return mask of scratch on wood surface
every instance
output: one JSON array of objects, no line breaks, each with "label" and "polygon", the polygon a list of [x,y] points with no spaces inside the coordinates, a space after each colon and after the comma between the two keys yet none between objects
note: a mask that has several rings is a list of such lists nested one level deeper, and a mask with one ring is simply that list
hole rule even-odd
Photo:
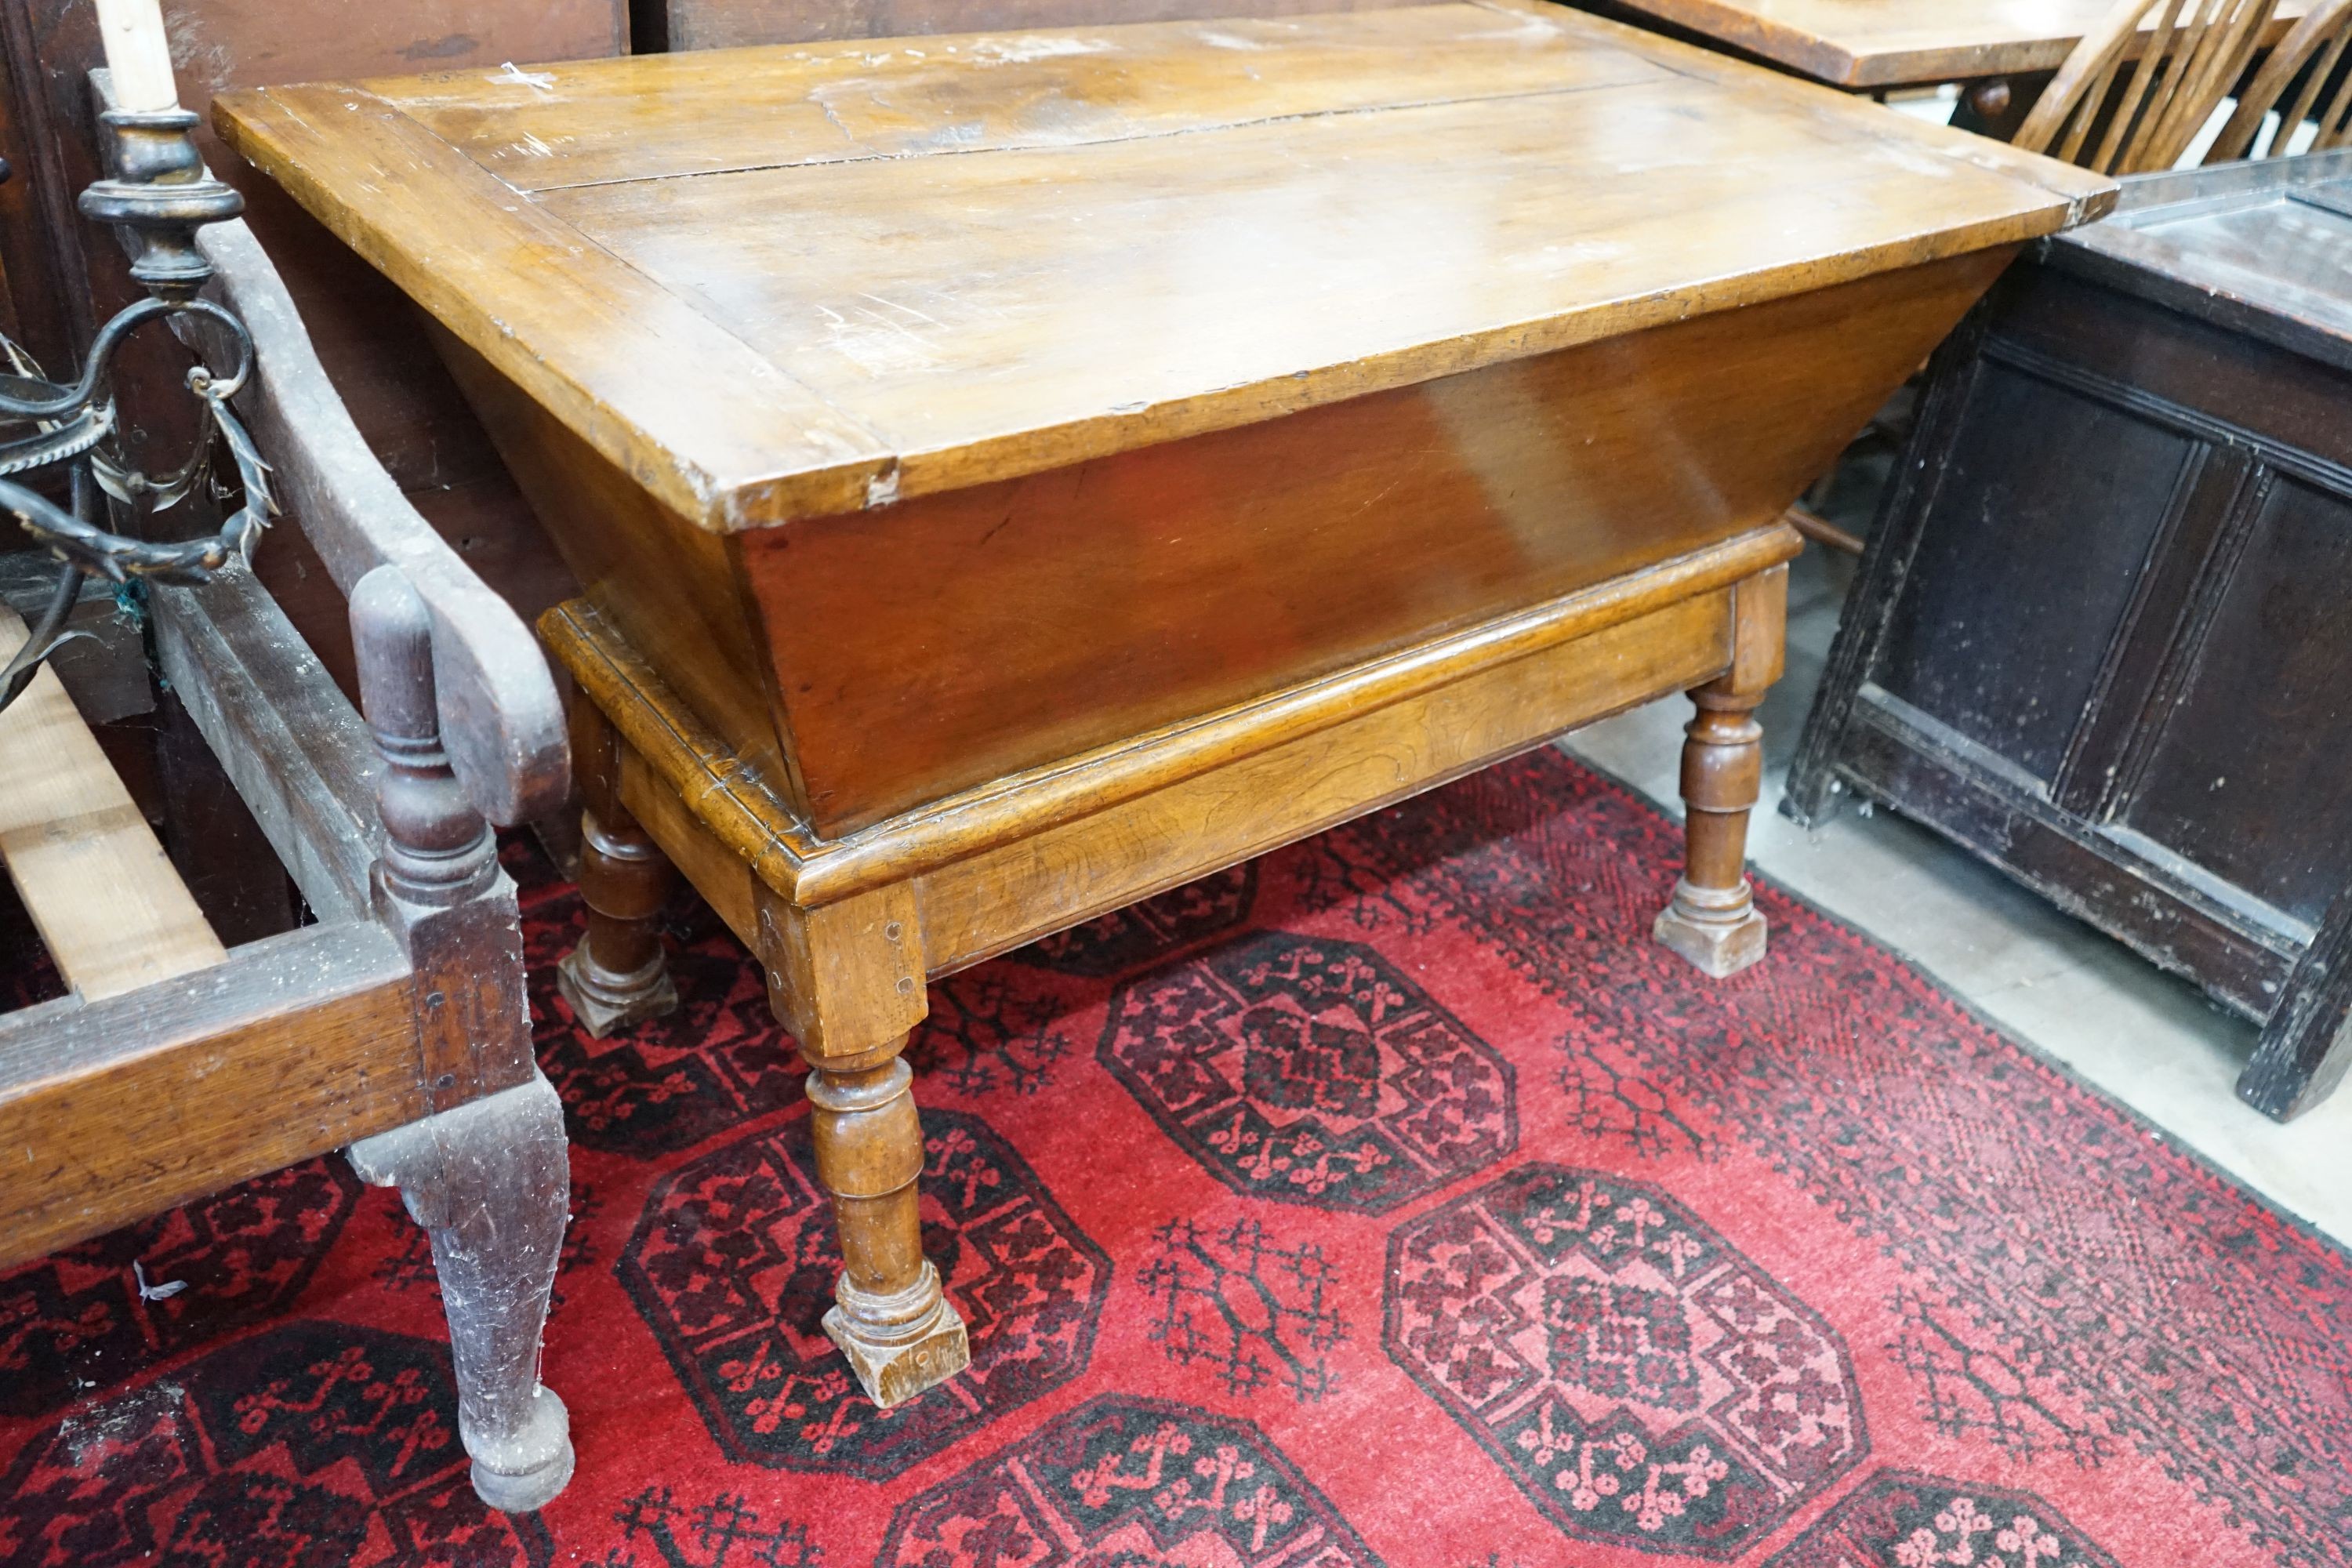
[{"label": "scratch on wood surface", "polygon": [[494,83],[503,85],[522,85],[542,92],[552,93],[558,78],[548,72],[526,72],[510,60],[502,63],[499,70],[486,79]]},{"label": "scratch on wood surface", "polygon": [[969,58],[986,65],[1020,64],[1053,58],[1110,52],[1114,47],[1108,40],[1058,37],[1026,36],[984,40],[971,47]]},{"label": "scratch on wood surface", "polygon": [[1461,40],[1528,42],[1559,39],[1565,36],[1563,29],[1547,18],[1533,15],[1520,15],[1510,25],[1484,30],[1465,32],[1459,35]]},{"label": "scratch on wood surface", "polygon": [[858,297],[888,310],[899,311],[936,328],[945,329],[945,324],[911,306],[902,304],[868,293],[861,292]]},{"label": "scratch on wood surface", "polygon": [[831,347],[871,375],[935,367],[940,363],[932,342],[893,316],[862,306],[855,308],[855,319],[821,304],[816,308],[824,319]]}]

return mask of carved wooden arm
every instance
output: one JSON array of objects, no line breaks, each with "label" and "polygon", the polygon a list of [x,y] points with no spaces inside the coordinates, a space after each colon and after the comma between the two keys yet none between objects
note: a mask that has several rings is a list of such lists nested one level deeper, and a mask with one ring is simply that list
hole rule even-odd
[{"label": "carved wooden arm", "polygon": [[428,610],[442,742],[469,801],[489,821],[509,826],[551,814],[569,796],[570,782],[562,710],[543,654],[521,619],[478,577],[405,499],[361,436],[320,361],[278,273],[245,222],[214,224],[201,231],[198,243],[217,271],[206,291],[243,319],[257,351],[254,377],[236,404],[274,470],[276,489],[346,596],[378,565],[396,564]]}]

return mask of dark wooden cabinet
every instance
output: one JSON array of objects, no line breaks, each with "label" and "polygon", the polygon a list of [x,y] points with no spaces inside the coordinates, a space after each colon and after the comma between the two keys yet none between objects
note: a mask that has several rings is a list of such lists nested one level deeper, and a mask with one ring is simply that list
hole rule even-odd
[{"label": "dark wooden cabinet", "polygon": [[1918,426],[1886,500],[1789,783],[1788,814],[1812,821],[1849,791],[1924,821],[2265,1026],[2240,1095],[2282,1119],[2324,1096],[2352,1059],[2352,152],[2154,177],[2132,183],[2115,218],[2042,244],[2015,267],[1937,357]]}]

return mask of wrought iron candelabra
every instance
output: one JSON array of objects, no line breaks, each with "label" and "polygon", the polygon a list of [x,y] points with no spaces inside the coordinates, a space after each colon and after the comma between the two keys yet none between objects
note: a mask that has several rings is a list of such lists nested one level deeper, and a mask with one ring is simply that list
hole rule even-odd
[{"label": "wrought iron candelabra", "polygon": [[[186,110],[135,111],[108,109],[100,117],[111,173],[82,192],[79,210],[136,245],[129,271],[148,296],[116,313],[95,335],[78,381],[49,382],[19,346],[0,336],[9,374],[0,374],[0,508],[61,563],[59,578],[29,637],[0,670],[0,709],[15,700],[60,642],[85,574],[120,585],[137,578],[179,584],[203,584],[233,561],[246,561],[276,507],[268,488],[268,469],[229,404],[253,370],[253,341],[236,315],[199,295],[213,270],[195,241],[199,227],[240,216],[244,198],[207,172],[191,134],[198,117]],[[134,331],[158,321],[179,330],[198,320],[210,322],[230,366],[225,371],[207,362],[201,348],[184,384],[203,413],[199,436],[184,463],[155,478],[131,468],[122,458],[110,377],[119,351]],[[224,446],[236,467],[242,503],[215,535],[166,543],[111,531],[98,520],[139,519],[173,506],[215,480],[214,456]],[[31,472],[63,465],[68,475],[65,507],[19,481]],[[205,334],[182,331],[192,348]]]}]

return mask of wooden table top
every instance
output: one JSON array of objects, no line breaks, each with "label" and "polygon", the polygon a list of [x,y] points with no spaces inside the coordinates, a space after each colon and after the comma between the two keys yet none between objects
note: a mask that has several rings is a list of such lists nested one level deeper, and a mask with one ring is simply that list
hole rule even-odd
[{"label": "wooden table top", "polygon": [[667,504],[704,527],[727,531],[1013,477],[2048,233],[2106,209],[2115,187],[2105,179],[1654,36],[1531,0],[1489,0],[1350,14],[725,51],[251,91],[218,100],[222,134],[491,363]]},{"label": "wooden table top", "polygon": [[[1830,84],[1852,89],[1927,86],[1972,79],[2054,70],[2113,5],[2114,0],[1607,0],[1625,12],[1639,14],[1771,60]],[[2307,9],[2308,0],[2281,0],[2267,38],[2274,44]]]}]

